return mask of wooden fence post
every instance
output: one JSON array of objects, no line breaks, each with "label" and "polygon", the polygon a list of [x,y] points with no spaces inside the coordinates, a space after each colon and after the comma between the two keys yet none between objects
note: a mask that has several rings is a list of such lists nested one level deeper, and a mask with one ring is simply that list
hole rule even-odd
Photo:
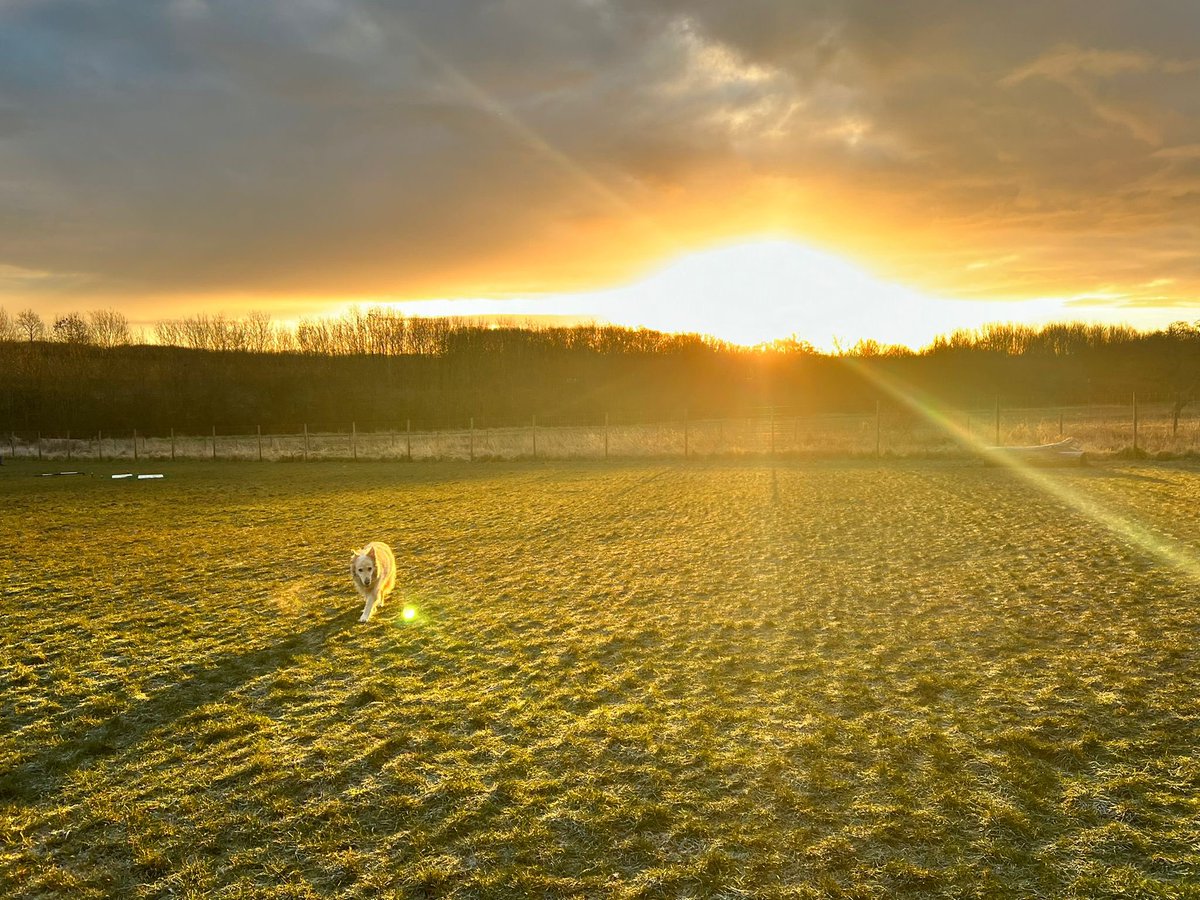
[{"label": "wooden fence post", "polygon": [[474,421],[473,417],[470,417],[469,424],[469,460],[474,461],[474,446],[475,434]]},{"label": "wooden fence post", "polygon": [[103,460],[102,431],[98,430],[97,435],[97,454],[100,461],[104,461]]},{"label": "wooden fence post", "polygon": [[1059,419],[1058,435],[1060,439],[1063,437],[1064,431],[1064,417],[1063,412],[1060,408],[1058,419]]},{"label": "wooden fence post", "polygon": [[67,459],[69,462],[72,458],[72,446],[71,442],[70,431],[68,430],[66,434],[67,444]]},{"label": "wooden fence post", "polygon": [[309,441],[307,424],[305,423],[303,427],[304,439],[304,446],[303,457],[304,461],[308,461],[309,451]]},{"label": "wooden fence post", "polygon": [[356,422],[352,421],[351,442],[352,459],[356,460],[357,458]]},{"label": "wooden fence post", "polygon": [[1136,391],[1134,392],[1132,400],[1133,414],[1133,449],[1136,456],[1139,448],[1138,439],[1138,408]]},{"label": "wooden fence post", "polygon": [[132,437],[133,453],[133,457],[136,462],[139,457],[138,449],[137,436],[137,432],[134,428]]},{"label": "wooden fence post", "polygon": [[37,434],[37,455],[39,460],[43,459],[42,458],[42,444],[40,430]]},{"label": "wooden fence post", "polygon": [[261,425],[256,425],[257,449],[258,461],[262,462],[262,440]]},{"label": "wooden fence post", "polygon": [[881,402],[877,399],[875,414],[875,455],[878,460],[881,455]]},{"label": "wooden fence post", "polygon": [[407,448],[406,453],[407,461],[412,462],[412,444],[411,437],[412,433],[411,426],[411,419],[406,419],[406,436]]},{"label": "wooden fence post", "polygon": [[532,418],[532,432],[533,454],[533,459],[537,460],[537,431],[536,414]]},{"label": "wooden fence post", "polygon": [[608,461],[609,455],[609,415],[606,411],[604,419],[604,459]]},{"label": "wooden fence post", "polygon": [[215,425],[212,428],[212,446],[211,448],[212,458],[214,461],[217,459],[216,444],[216,430]]}]

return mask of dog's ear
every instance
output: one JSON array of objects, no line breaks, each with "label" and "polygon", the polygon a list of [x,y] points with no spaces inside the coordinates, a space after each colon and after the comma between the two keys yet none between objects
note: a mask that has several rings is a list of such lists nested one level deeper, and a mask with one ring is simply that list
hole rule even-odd
[{"label": "dog's ear", "polygon": [[376,557],[376,548],[373,546],[371,546],[366,554],[374,561]]}]

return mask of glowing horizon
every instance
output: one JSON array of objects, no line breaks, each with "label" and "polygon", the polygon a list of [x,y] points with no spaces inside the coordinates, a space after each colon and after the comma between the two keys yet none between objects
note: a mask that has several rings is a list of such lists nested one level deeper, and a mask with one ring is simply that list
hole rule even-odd
[{"label": "glowing horizon", "polygon": [[[294,315],[271,316],[272,321],[292,329],[302,320],[336,318],[354,309],[380,308],[411,316],[564,324],[596,323],[677,333],[696,333],[748,348],[794,338],[823,352],[837,352],[863,341],[918,350],[959,329],[975,330],[991,324],[1021,324],[1036,327],[1063,322],[1129,326],[1142,331],[1160,329],[1182,318],[1185,309],[1139,305],[1136,299],[1116,292],[1026,299],[963,299],[936,295],[885,279],[843,256],[784,237],[768,235],[715,244],[694,252],[678,254],[627,282],[592,290],[530,293],[520,296],[395,299],[368,296],[345,300],[312,298]],[[150,319],[129,318],[132,326],[148,331],[157,322],[200,314],[238,319],[255,309],[232,310],[190,305],[168,315]]]},{"label": "glowing horizon", "polygon": [[1037,326],[1063,321],[1127,325],[1144,330],[1163,327],[1179,318],[1177,309],[1161,312],[1148,308],[1084,305],[1087,298],[1075,296],[1011,300],[968,300],[939,297],[884,280],[844,258],[786,238],[768,237],[720,244],[701,251],[680,255],[629,283],[598,290],[517,297],[403,300],[372,304],[414,316],[477,317],[486,319],[559,318],[572,321],[589,321],[675,333],[698,333],[746,347],[794,338],[827,352],[868,341],[917,349],[958,329],[976,329],[992,323],[1014,322]]}]

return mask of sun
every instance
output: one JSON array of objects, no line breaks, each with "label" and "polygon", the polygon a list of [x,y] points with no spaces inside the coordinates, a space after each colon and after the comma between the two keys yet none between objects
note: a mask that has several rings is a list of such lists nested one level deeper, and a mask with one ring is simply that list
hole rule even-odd
[{"label": "sun", "polygon": [[668,331],[697,331],[742,345],[753,345],[795,335],[827,350],[837,342],[870,337],[890,343],[905,341],[917,335],[911,324],[930,300],[913,290],[877,278],[843,258],[791,240],[767,239],[714,247],[676,260],[638,283],[614,293],[606,305],[610,321]]}]

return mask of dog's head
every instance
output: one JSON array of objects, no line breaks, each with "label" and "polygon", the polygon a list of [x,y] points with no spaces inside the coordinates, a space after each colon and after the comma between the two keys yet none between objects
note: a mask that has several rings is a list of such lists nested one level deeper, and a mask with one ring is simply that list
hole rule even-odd
[{"label": "dog's head", "polygon": [[377,566],[376,568],[375,550],[373,546],[364,551],[355,551],[352,567],[352,572],[355,579],[365,587],[371,585],[375,577]]}]

